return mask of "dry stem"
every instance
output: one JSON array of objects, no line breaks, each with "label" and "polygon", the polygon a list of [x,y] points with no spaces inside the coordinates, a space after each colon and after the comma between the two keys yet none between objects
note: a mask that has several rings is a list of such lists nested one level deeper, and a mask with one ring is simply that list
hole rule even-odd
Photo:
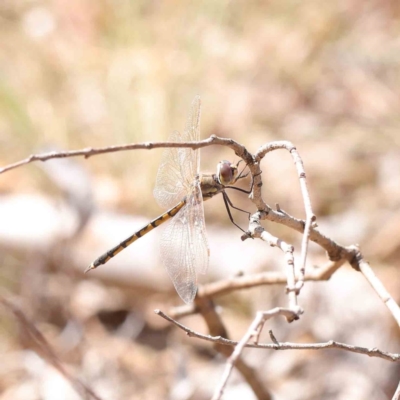
[{"label": "dry stem", "polygon": [[[371,357],[375,357],[383,359],[387,361],[396,362],[400,362],[400,353],[392,353],[383,351],[376,348],[368,348],[347,344],[332,340],[320,343],[303,343],[281,342],[271,339],[274,343],[248,343],[243,347],[248,348],[254,348],[268,350],[312,350],[335,349],[347,351]],[[186,333],[188,337],[192,337],[203,340],[227,346],[236,346],[239,342],[231,340],[221,336],[215,336],[202,334],[192,330],[164,313],[160,310],[155,310],[154,312],[161,317],[170,322]]]}]

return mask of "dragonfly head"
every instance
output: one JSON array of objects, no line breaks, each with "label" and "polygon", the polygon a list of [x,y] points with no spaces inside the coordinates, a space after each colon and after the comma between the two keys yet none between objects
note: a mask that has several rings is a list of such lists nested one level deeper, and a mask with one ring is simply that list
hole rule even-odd
[{"label": "dragonfly head", "polygon": [[238,166],[236,165],[232,165],[232,163],[228,161],[224,160],[223,160],[218,163],[217,168],[217,176],[218,180],[221,184],[225,186],[230,185],[236,183],[238,175]]}]

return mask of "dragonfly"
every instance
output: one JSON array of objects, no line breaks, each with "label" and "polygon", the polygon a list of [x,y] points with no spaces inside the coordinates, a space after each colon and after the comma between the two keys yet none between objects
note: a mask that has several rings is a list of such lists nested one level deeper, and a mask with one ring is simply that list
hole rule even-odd
[{"label": "dragonfly", "polygon": [[[203,202],[221,193],[229,216],[232,223],[244,232],[242,228],[234,221],[229,206],[250,215],[250,213],[234,206],[224,190],[230,188],[249,194],[247,190],[232,186],[239,180],[249,175],[244,173],[244,167],[240,173],[238,167],[241,160],[235,165],[225,160],[218,162],[216,174],[206,173],[199,174],[200,156],[199,151],[188,148],[166,148],[163,154],[161,163],[158,170],[154,192],[154,196],[160,206],[168,210],[108,251],[99,257],[87,268],[85,272],[104,264],[135,241],[167,221],[171,220],[161,237],[161,254],[162,260],[178,294],[185,303],[192,303],[197,291],[197,277],[198,273],[205,274],[208,268],[210,252],[206,232]],[[196,96],[192,103],[190,113],[183,133],[173,132],[169,140],[178,143],[200,141],[200,124],[201,104],[200,97]]]}]

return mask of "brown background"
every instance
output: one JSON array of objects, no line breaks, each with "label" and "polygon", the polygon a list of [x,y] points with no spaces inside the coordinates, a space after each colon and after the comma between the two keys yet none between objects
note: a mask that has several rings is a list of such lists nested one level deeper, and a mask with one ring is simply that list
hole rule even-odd
[{"label": "brown background", "polygon": [[[202,138],[214,134],[235,139],[252,151],[272,140],[291,140],[297,147],[305,164],[312,203],[322,231],[343,244],[360,243],[372,266],[394,297],[399,302],[400,204],[400,6],[398,1],[209,1],[4,1],[0,3],[0,161],[3,166],[37,152],[106,146],[134,142],[166,140],[173,129],[181,130],[194,95],[202,95]],[[162,150],[117,153],[89,158],[29,165],[0,176],[0,280],[7,296],[12,294],[25,312],[46,335],[65,364],[106,399],[207,399],[221,374],[223,359],[216,358],[209,345],[190,340],[152,315],[152,309],[181,303],[159,263],[157,231],[142,239],[112,263],[85,277],[81,272],[98,255],[161,212],[151,195]],[[264,352],[252,350],[246,353],[267,386],[282,399],[390,399],[398,380],[399,367],[386,361],[330,350],[318,352]],[[308,342],[334,339],[395,352],[399,349],[398,328],[363,278],[346,266],[330,282],[309,284],[299,299],[307,311],[302,320],[289,326],[278,320],[271,324],[278,339]],[[0,400],[54,398],[65,391],[67,400],[77,398],[66,382],[31,351],[12,315],[3,309],[0,335],[2,366],[0,373]],[[211,270],[202,283],[236,273],[283,268],[282,254],[259,243],[240,242],[238,231],[232,229],[220,198],[204,205],[211,248]],[[277,203],[286,211],[300,218],[304,215],[295,171],[288,153],[276,152],[263,161],[264,197],[271,206]],[[232,338],[240,338],[256,310],[287,304],[282,287],[263,287],[219,299]],[[228,149],[211,147],[202,150],[202,169],[212,171],[220,159],[236,160]],[[226,399],[252,398],[239,376],[232,377]],[[267,223],[267,229],[299,247],[299,235]],[[324,263],[324,254],[312,245],[309,266]],[[194,329],[205,330],[199,316],[183,320]],[[245,196],[231,194],[236,204],[253,211]],[[247,220],[238,214],[237,218],[244,227]]]}]

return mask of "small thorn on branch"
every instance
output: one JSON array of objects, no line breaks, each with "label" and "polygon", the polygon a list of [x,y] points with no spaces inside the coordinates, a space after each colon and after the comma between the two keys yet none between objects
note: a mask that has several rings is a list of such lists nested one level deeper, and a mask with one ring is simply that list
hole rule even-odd
[{"label": "small thorn on branch", "polygon": [[244,241],[250,238],[253,239],[252,235],[250,231],[247,231],[241,236],[241,240]]},{"label": "small thorn on branch", "polygon": [[269,335],[271,339],[271,341],[279,347],[280,347],[280,344],[274,335],[272,330],[269,330]]}]

